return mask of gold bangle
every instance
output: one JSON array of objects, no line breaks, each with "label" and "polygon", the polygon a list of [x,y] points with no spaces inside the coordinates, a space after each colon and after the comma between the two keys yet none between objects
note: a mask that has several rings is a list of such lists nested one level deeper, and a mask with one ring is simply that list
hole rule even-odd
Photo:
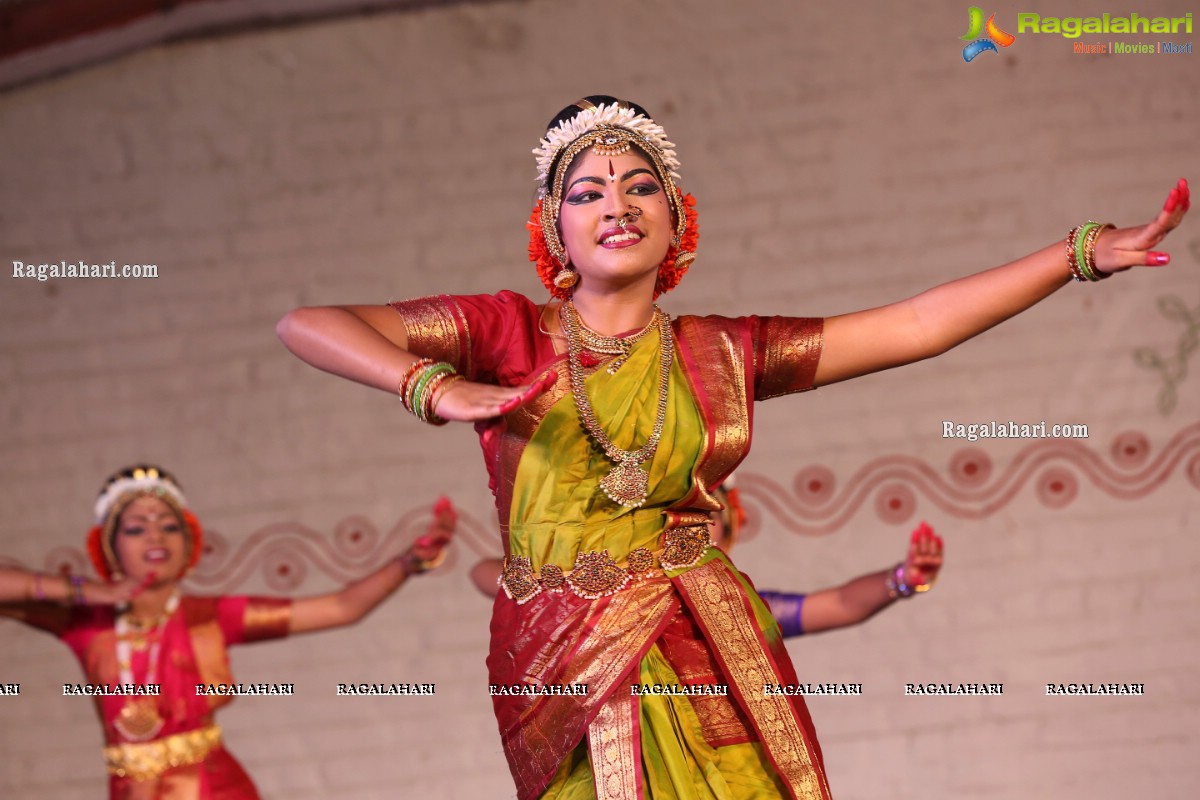
[{"label": "gold bangle", "polygon": [[1105,230],[1111,228],[1116,228],[1113,224],[1106,223],[1096,226],[1089,231],[1084,243],[1085,263],[1092,276],[1094,281],[1098,281],[1111,277],[1112,273],[1104,273],[1098,270],[1095,260],[1095,252],[1096,244],[1100,234]]},{"label": "gold bangle", "polygon": [[429,412],[428,416],[431,422],[436,425],[446,424],[448,420],[439,417],[436,412],[443,395],[452,385],[466,380],[465,376],[455,373],[449,373],[430,391]]},{"label": "gold bangle", "polygon": [[427,367],[435,363],[433,359],[429,358],[419,358],[408,367],[398,387],[397,391],[400,401],[410,413],[415,413],[411,405],[410,394],[411,383],[417,374]]},{"label": "gold bangle", "polygon": [[1077,236],[1084,225],[1078,225],[1070,230],[1067,236],[1066,243],[1066,253],[1069,270],[1073,279],[1080,282],[1084,282],[1088,280],[1081,270],[1077,259],[1076,250]]}]

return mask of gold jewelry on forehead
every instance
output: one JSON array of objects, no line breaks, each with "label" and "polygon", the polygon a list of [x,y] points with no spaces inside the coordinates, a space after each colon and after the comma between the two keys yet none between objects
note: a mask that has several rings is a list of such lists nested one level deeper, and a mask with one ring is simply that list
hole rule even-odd
[{"label": "gold jewelry on forehead", "polygon": [[599,146],[609,148],[624,146],[628,150],[631,145],[636,145],[649,157],[662,184],[675,220],[675,228],[672,240],[673,244],[678,245],[685,231],[687,221],[680,194],[675,184],[672,170],[665,160],[663,152],[650,139],[638,132],[613,125],[603,124],[577,138],[563,149],[553,175],[549,177],[547,192],[541,211],[541,223],[545,236],[547,248],[555,259],[565,266],[567,258],[557,227],[557,222],[562,202],[566,172],[577,155],[587,149]]},{"label": "gold jewelry on forehead", "polygon": [[630,151],[631,147],[629,140],[612,133],[609,133],[593,145],[592,151],[595,155],[603,157],[612,157],[621,155]]}]

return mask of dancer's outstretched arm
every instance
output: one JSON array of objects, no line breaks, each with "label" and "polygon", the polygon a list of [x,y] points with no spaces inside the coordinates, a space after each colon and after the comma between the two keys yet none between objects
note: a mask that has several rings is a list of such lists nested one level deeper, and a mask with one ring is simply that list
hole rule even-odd
[{"label": "dancer's outstretched arm", "polygon": [[[889,305],[830,318],[825,321],[823,349],[814,382],[823,385],[937,356],[1034,305],[1071,281],[1064,240],[1010,263],[938,286],[909,299]],[[1172,230],[1179,225],[1191,203],[1186,180],[1181,180],[1171,191],[1162,209],[1148,225],[1102,231],[1095,243],[1095,266],[1103,276],[1140,266],[1163,266],[1169,262],[1168,254],[1154,250]]]},{"label": "dancer's outstretched arm", "polygon": [[[855,625],[863,622],[894,603],[900,596],[889,582],[894,576],[894,568],[858,577],[840,586],[806,594],[800,607],[800,633],[812,633]],[[928,587],[934,583],[943,563],[944,543],[929,526],[923,523],[912,535],[908,552],[902,568],[903,582],[906,587]]]},{"label": "dancer's outstretched arm", "polygon": [[0,567],[0,603],[9,604],[44,601],[65,603],[80,602],[89,605],[117,605],[127,602],[145,587],[147,580],[127,578],[115,583],[107,583],[86,579],[76,579],[80,587],[76,590],[68,577],[31,571],[18,568]]},{"label": "dancer's outstretched arm", "polygon": [[428,571],[439,564],[456,526],[457,515],[449,500],[443,496],[434,508],[434,518],[427,532],[403,554],[393,559],[376,571],[336,592],[319,596],[298,599],[293,602],[289,632],[294,634],[350,625],[360,620],[402,586],[410,576]]}]

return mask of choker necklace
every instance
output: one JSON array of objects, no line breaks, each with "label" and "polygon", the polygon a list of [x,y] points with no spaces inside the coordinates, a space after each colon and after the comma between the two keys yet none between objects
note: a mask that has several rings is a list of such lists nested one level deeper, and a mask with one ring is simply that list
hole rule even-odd
[{"label": "choker necklace", "polygon": [[[645,329],[630,339],[635,341],[645,336],[656,323],[660,334],[660,367],[658,401],[653,431],[644,445],[635,451],[622,450],[616,446],[602,428],[587,396],[583,371],[580,359],[587,337],[586,330],[572,302],[568,300],[561,307],[562,319],[568,342],[568,362],[571,388],[582,423],[593,439],[616,465],[600,482],[601,488],[609,498],[620,505],[630,508],[640,507],[647,499],[649,475],[641,468],[641,464],[653,458],[663,430],[668,399],[669,376],[673,361],[673,339],[669,316],[655,306],[652,319]],[[631,341],[607,337],[591,332],[598,340]],[[625,345],[618,360],[624,363],[630,345]]]},{"label": "choker necklace", "polygon": [[599,354],[616,356],[606,369],[610,375],[615,374],[628,359],[632,347],[648,334],[658,320],[660,311],[656,305],[651,319],[642,330],[626,338],[602,335],[590,328],[579,319],[577,311],[575,312],[579,323],[583,347],[588,350]]},{"label": "choker necklace", "polygon": [[[180,594],[177,588],[167,600],[162,613],[151,627],[144,623],[134,623],[128,612],[120,613],[115,624],[117,641],[116,648],[120,684],[126,686],[134,683],[132,665],[132,650],[144,651],[149,641],[149,648],[146,677],[143,685],[148,686],[155,684],[164,626],[179,606]],[[158,709],[157,696],[135,696],[126,699],[113,724],[116,729],[127,741],[144,742],[155,738],[162,729],[165,723]]]}]

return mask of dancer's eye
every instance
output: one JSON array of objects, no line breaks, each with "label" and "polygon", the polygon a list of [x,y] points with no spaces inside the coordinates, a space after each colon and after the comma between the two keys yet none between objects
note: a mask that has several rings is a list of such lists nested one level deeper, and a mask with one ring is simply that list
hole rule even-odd
[{"label": "dancer's eye", "polygon": [[629,189],[629,193],[641,196],[647,196],[659,193],[661,189],[658,184],[651,182],[645,182],[635,185]]},{"label": "dancer's eye", "polygon": [[601,196],[599,192],[589,190],[585,190],[569,195],[564,202],[574,205],[578,205],[598,199]]}]

